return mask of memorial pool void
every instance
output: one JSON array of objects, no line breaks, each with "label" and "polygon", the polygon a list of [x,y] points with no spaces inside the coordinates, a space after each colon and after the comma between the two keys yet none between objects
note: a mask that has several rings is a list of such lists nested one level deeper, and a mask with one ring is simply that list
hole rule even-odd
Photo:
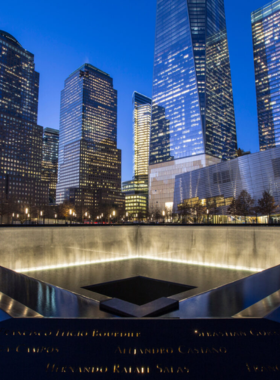
[{"label": "memorial pool void", "polygon": [[[278,228],[254,227],[228,227],[188,226],[184,227],[160,226],[107,226],[105,227],[88,227],[0,228],[1,245],[0,250],[0,288],[2,304],[14,304],[27,315],[32,314],[43,317],[98,318],[114,318],[119,315],[145,316],[144,311],[137,308],[162,299],[166,305],[173,302],[178,304],[177,310],[168,310],[154,304],[151,306],[161,308],[161,317],[190,318],[213,317],[231,317],[254,313],[259,315],[277,308],[280,304],[280,281],[279,256],[280,236]],[[133,312],[118,314],[117,309],[131,305],[135,306]],[[100,304],[107,305],[109,301],[114,308],[103,309]],[[257,305],[261,302],[267,305],[272,304],[269,309]],[[121,304],[116,306],[113,300],[121,300]],[[124,284],[116,293],[117,284]],[[108,292],[108,284],[115,284]],[[144,291],[136,295],[137,288]],[[166,284],[170,291],[164,292]],[[142,284],[140,279],[147,279]]]}]

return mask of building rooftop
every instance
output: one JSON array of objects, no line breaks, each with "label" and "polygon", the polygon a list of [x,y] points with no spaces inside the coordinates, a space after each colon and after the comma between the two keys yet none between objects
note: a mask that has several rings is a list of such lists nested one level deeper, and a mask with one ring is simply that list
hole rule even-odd
[{"label": "building rooftop", "polygon": [[10,34],[4,31],[0,30],[0,36],[2,36],[6,38],[19,46],[22,47],[20,43]]},{"label": "building rooftop", "polygon": [[45,129],[44,127],[44,133],[47,132],[45,133],[50,133],[54,134],[59,135],[59,130],[46,127]]},{"label": "building rooftop", "polygon": [[86,63],[85,63],[69,75],[68,78],[70,77],[77,72],[83,69],[88,68],[97,72],[100,74],[104,75],[105,76],[111,78],[110,75],[97,68],[90,64]]},{"label": "building rooftop", "polygon": [[251,13],[251,23],[253,24],[258,21],[276,12],[276,11],[280,11],[280,0],[275,0],[277,1],[273,1],[267,4],[262,7]]},{"label": "building rooftop", "polygon": [[152,103],[152,99],[136,91],[133,92],[132,100],[133,104],[134,102],[138,102],[144,104],[150,104]]}]

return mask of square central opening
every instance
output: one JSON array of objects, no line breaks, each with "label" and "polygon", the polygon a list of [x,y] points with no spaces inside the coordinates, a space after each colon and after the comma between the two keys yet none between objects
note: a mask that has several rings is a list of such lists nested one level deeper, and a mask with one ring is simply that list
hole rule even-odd
[{"label": "square central opening", "polygon": [[168,297],[196,288],[193,286],[186,285],[165,281],[140,276],[130,278],[88,286],[82,288],[113,298],[117,298],[140,306],[162,297]]}]

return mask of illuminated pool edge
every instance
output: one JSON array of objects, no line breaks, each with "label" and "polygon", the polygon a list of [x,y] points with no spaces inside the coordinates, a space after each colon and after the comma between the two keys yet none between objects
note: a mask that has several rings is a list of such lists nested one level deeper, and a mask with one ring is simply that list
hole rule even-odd
[{"label": "illuminated pool edge", "polygon": [[264,270],[259,268],[251,268],[239,266],[219,264],[214,264],[210,263],[200,262],[189,260],[184,260],[165,258],[149,256],[144,256],[139,256],[119,257],[115,258],[98,260],[86,261],[79,262],[66,264],[61,264],[49,266],[34,267],[30,268],[19,269],[15,269],[15,272],[20,273],[25,273],[37,271],[41,271],[59,269],[82,266],[85,265],[90,265],[106,263],[138,259],[144,259],[156,261],[160,261],[190,265],[195,265],[209,267],[225,269],[236,270],[241,270],[253,272],[260,272]]}]

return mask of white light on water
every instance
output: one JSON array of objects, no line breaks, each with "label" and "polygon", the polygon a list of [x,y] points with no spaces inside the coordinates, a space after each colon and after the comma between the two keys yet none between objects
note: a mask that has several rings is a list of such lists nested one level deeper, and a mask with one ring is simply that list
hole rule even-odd
[{"label": "white light on water", "polygon": [[196,265],[210,267],[227,269],[238,270],[242,270],[254,272],[260,272],[264,270],[265,269],[255,268],[250,268],[241,266],[227,265],[223,264],[219,264],[195,261],[183,260],[178,259],[160,258],[155,257],[151,256],[142,256],[141,258],[150,260],[161,261],[176,263],[186,264],[191,265]]},{"label": "white light on water", "polygon": [[116,258],[104,259],[88,261],[80,261],[72,263],[59,264],[55,265],[47,266],[36,267],[21,269],[16,270],[16,272],[23,273],[35,271],[40,271],[47,270],[58,269],[88,265],[107,263],[127,260],[136,259],[144,259],[158,261],[162,261],[174,263],[178,263],[188,265],[195,265],[209,267],[226,269],[237,270],[241,270],[253,272],[260,272],[264,270],[259,268],[252,268],[241,266],[228,265],[203,262],[189,260],[185,260],[166,258],[156,257],[150,256],[146,256],[141,256],[117,257]]},{"label": "white light on water", "polygon": [[34,271],[50,270],[55,269],[59,269],[71,267],[75,267],[79,266],[97,264],[113,262],[119,261],[123,261],[125,260],[139,258],[135,256],[131,256],[133,257],[122,257],[106,259],[99,260],[85,261],[81,261],[73,263],[65,264],[61,264],[49,266],[35,267],[16,270],[15,271],[19,273],[24,273]]}]

